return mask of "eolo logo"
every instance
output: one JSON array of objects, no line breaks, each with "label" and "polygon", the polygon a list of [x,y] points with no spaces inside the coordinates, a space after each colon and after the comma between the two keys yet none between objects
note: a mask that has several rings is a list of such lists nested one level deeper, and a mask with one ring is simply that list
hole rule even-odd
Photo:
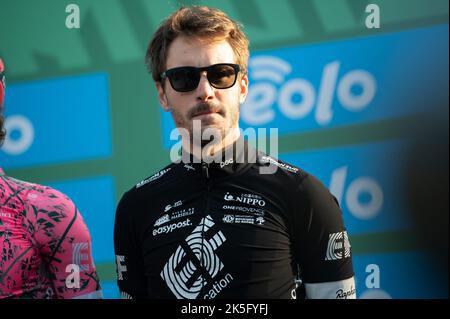
[{"label": "eolo logo", "polygon": [[292,73],[292,66],[284,60],[273,56],[259,56],[251,59],[249,63],[250,69],[251,85],[247,99],[241,110],[241,119],[250,125],[268,125],[275,117],[275,104],[283,116],[291,120],[299,120],[313,113],[315,121],[321,126],[329,124],[333,118],[333,103],[335,96],[341,107],[350,112],[359,112],[365,109],[373,99],[377,90],[376,80],[372,74],[362,69],[355,69],[340,75],[341,61],[330,62],[323,67],[320,86],[316,89],[311,82],[304,78],[296,77],[285,81],[285,77]]}]

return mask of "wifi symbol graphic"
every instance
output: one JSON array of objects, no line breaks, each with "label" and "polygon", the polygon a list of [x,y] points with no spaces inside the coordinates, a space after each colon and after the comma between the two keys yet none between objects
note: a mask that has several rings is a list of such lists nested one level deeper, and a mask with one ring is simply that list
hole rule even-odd
[{"label": "wifi symbol graphic", "polygon": [[259,56],[250,60],[251,76],[254,80],[269,80],[277,84],[282,84],[286,76],[292,72],[292,68],[290,64],[283,60],[272,56]]}]

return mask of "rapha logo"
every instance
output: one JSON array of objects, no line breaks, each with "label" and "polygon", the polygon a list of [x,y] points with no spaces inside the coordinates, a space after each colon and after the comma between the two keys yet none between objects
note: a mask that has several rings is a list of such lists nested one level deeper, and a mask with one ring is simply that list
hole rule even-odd
[{"label": "rapha logo", "polygon": [[265,201],[263,200],[261,196],[254,194],[242,194],[239,196],[234,196],[227,192],[224,197],[224,200],[229,201],[233,201],[241,203],[249,204],[254,206],[258,206],[262,207],[266,205]]},{"label": "rapha logo", "polygon": [[352,285],[348,291],[344,291],[344,289],[340,289],[337,291],[336,292],[336,299],[347,299],[352,296],[356,294],[356,292],[355,287],[354,289]]},{"label": "rapha logo", "polygon": [[216,232],[210,239],[206,239],[214,225],[212,218],[208,215],[200,221],[198,225],[192,232],[170,257],[160,274],[162,278],[177,299],[194,299],[198,297],[203,287],[207,285],[213,285],[213,289],[210,289],[204,298],[214,298],[233,279],[230,274],[225,275],[229,280],[220,280],[221,284],[217,284],[216,277],[224,266],[215,252],[226,240],[225,237],[221,231]]}]

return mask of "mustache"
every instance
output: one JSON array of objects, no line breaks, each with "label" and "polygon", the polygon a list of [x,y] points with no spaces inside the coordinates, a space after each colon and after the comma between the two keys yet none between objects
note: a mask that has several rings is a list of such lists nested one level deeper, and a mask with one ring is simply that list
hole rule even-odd
[{"label": "mustache", "polygon": [[193,118],[195,116],[199,114],[206,113],[210,112],[217,113],[223,116],[225,115],[225,110],[220,104],[203,102],[198,104],[190,110],[188,114],[189,118]]}]

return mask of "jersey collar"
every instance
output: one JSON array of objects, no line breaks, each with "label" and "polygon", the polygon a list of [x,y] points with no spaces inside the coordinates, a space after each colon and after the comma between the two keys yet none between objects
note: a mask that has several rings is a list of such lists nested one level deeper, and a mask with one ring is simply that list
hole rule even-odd
[{"label": "jersey collar", "polygon": [[256,162],[257,154],[257,150],[241,137],[222,151],[220,157],[216,157],[215,160],[208,162],[200,160],[191,154],[190,154],[184,158],[188,160],[183,162],[183,156],[179,165],[185,170],[195,175],[206,177],[216,178],[225,177],[237,174],[249,168],[252,164]]}]

